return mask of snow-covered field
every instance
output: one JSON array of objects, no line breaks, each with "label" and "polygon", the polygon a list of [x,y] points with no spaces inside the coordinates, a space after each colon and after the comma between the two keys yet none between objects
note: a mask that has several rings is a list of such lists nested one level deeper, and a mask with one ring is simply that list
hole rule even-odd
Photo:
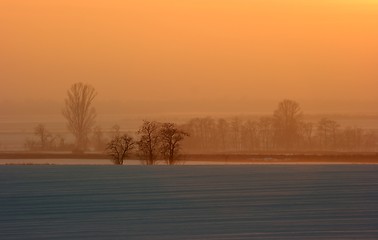
[{"label": "snow-covered field", "polygon": [[302,239],[378,239],[378,165],[246,165],[240,166],[124,166],[0,166],[0,240],[12,239]]}]

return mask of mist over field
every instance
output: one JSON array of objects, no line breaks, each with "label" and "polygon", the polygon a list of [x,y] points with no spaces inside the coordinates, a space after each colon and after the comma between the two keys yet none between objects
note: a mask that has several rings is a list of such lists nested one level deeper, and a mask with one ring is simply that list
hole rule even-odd
[{"label": "mist over field", "polygon": [[254,121],[262,116],[270,116],[282,100],[291,99],[299,103],[306,121],[316,123],[324,117],[338,122],[341,127],[360,128],[373,131],[377,131],[378,81],[377,61],[378,23],[378,5],[376,1],[307,1],[293,0],[284,2],[275,0],[263,1],[169,1],[135,0],[121,1],[50,1],[46,0],[30,1],[3,0],[0,4],[0,30],[2,34],[0,41],[0,149],[23,149],[27,138],[33,138],[34,127],[42,123],[50,132],[64,136],[69,143],[74,140],[61,113],[68,88],[79,81],[93,86],[98,94],[92,104],[97,113],[96,124],[108,133],[116,123],[125,132],[136,132],[144,119],[183,124],[193,118],[231,119],[237,117],[244,121]]}]

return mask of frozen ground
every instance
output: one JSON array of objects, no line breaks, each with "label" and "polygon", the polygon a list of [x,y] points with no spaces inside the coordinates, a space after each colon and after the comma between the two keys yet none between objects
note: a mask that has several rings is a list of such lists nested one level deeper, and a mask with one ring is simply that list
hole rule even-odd
[{"label": "frozen ground", "polygon": [[136,166],[0,166],[0,240],[15,239],[378,239],[378,165],[250,165],[246,166],[156,166],[152,167]]}]

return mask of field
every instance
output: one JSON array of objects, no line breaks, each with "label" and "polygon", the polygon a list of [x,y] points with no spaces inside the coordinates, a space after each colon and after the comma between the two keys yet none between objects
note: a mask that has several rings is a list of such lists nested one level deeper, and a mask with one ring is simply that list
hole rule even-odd
[{"label": "field", "polygon": [[118,167],[112,166],[0,166],[0,240],[15,239],[378,239],[378,165],[250,165],[246,166],[157,166],[153,167],[133,166]]}]

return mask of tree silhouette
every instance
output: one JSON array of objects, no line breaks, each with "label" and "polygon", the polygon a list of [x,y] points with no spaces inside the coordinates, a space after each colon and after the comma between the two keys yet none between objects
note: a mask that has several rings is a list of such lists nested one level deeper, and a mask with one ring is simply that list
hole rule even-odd
[{"label": "tree silhouette", "polygon": [[336,146],[337,139],[338,129],[340,126],[336,121],[325,118],[322,118],[318,123],[317,129],[318,133],[319,140],[320,146],[324,149],[334,149]]},{"label": "tree silhouette", "polygon": [[86,84],[80,83],[74,83],[71,87],[67,92],[67,97],[65,100],[65,106],[62,112],[67,121],[68,128],[74,136],[76,140],[76,147],[75,151],[79,152],[83,152],[86,148],[88,140],[88,135],[95,122],[96,114],[94,107],[92,105],[93,101],[97,94],[92,86]]},{"label": "tree silhouette", "polygon": [[163,157],[169,165],[173,165],[177,163],[179,154],[180,146],[181,141],[189,134],[181,130],[173,123],[163,123],[160,130],[160,151]]},{"label": "tree silhouette", "polygon": [[34,132],[34,134],[39,138],[40,144],[40,148],[41,150],[45,150],[48,148],[49,142],[49,138],[52,137],[51,133],[47,130],[44,124],[39,124],[35,127]]},{"label": "tree silhouette", "polygon": [[124,135],[116,135],[108,144],[106,148],[106,149],[114,164],[118,165],[122,165],[124,162],[125,157],[127,157],[130,152],[134,148],[135,142],[132,137],[131,137],[126,134],[122,134]]},{"label": "tree silhouette", "polygon": [[292,100],[285,99],[278,104],[278,108],[274,112],[274,123],[276,139],[278,146],[285,148],[283,149],[288,149],[292,148],[299,136],[298,129],[299,131],[300,122],[302,118],[302,114],[300,106],[298,103]]},{"label": "tree silhouette", "polygon": [[141,158],[145,163],[147,165],[154,165],[156,162],[158,156],[159,140],[159,124],[156,122],[152,121],[144,121],[141,127],[137,132],[140,136],[140,140],[136,143],[138,144],[139,154]]}]

